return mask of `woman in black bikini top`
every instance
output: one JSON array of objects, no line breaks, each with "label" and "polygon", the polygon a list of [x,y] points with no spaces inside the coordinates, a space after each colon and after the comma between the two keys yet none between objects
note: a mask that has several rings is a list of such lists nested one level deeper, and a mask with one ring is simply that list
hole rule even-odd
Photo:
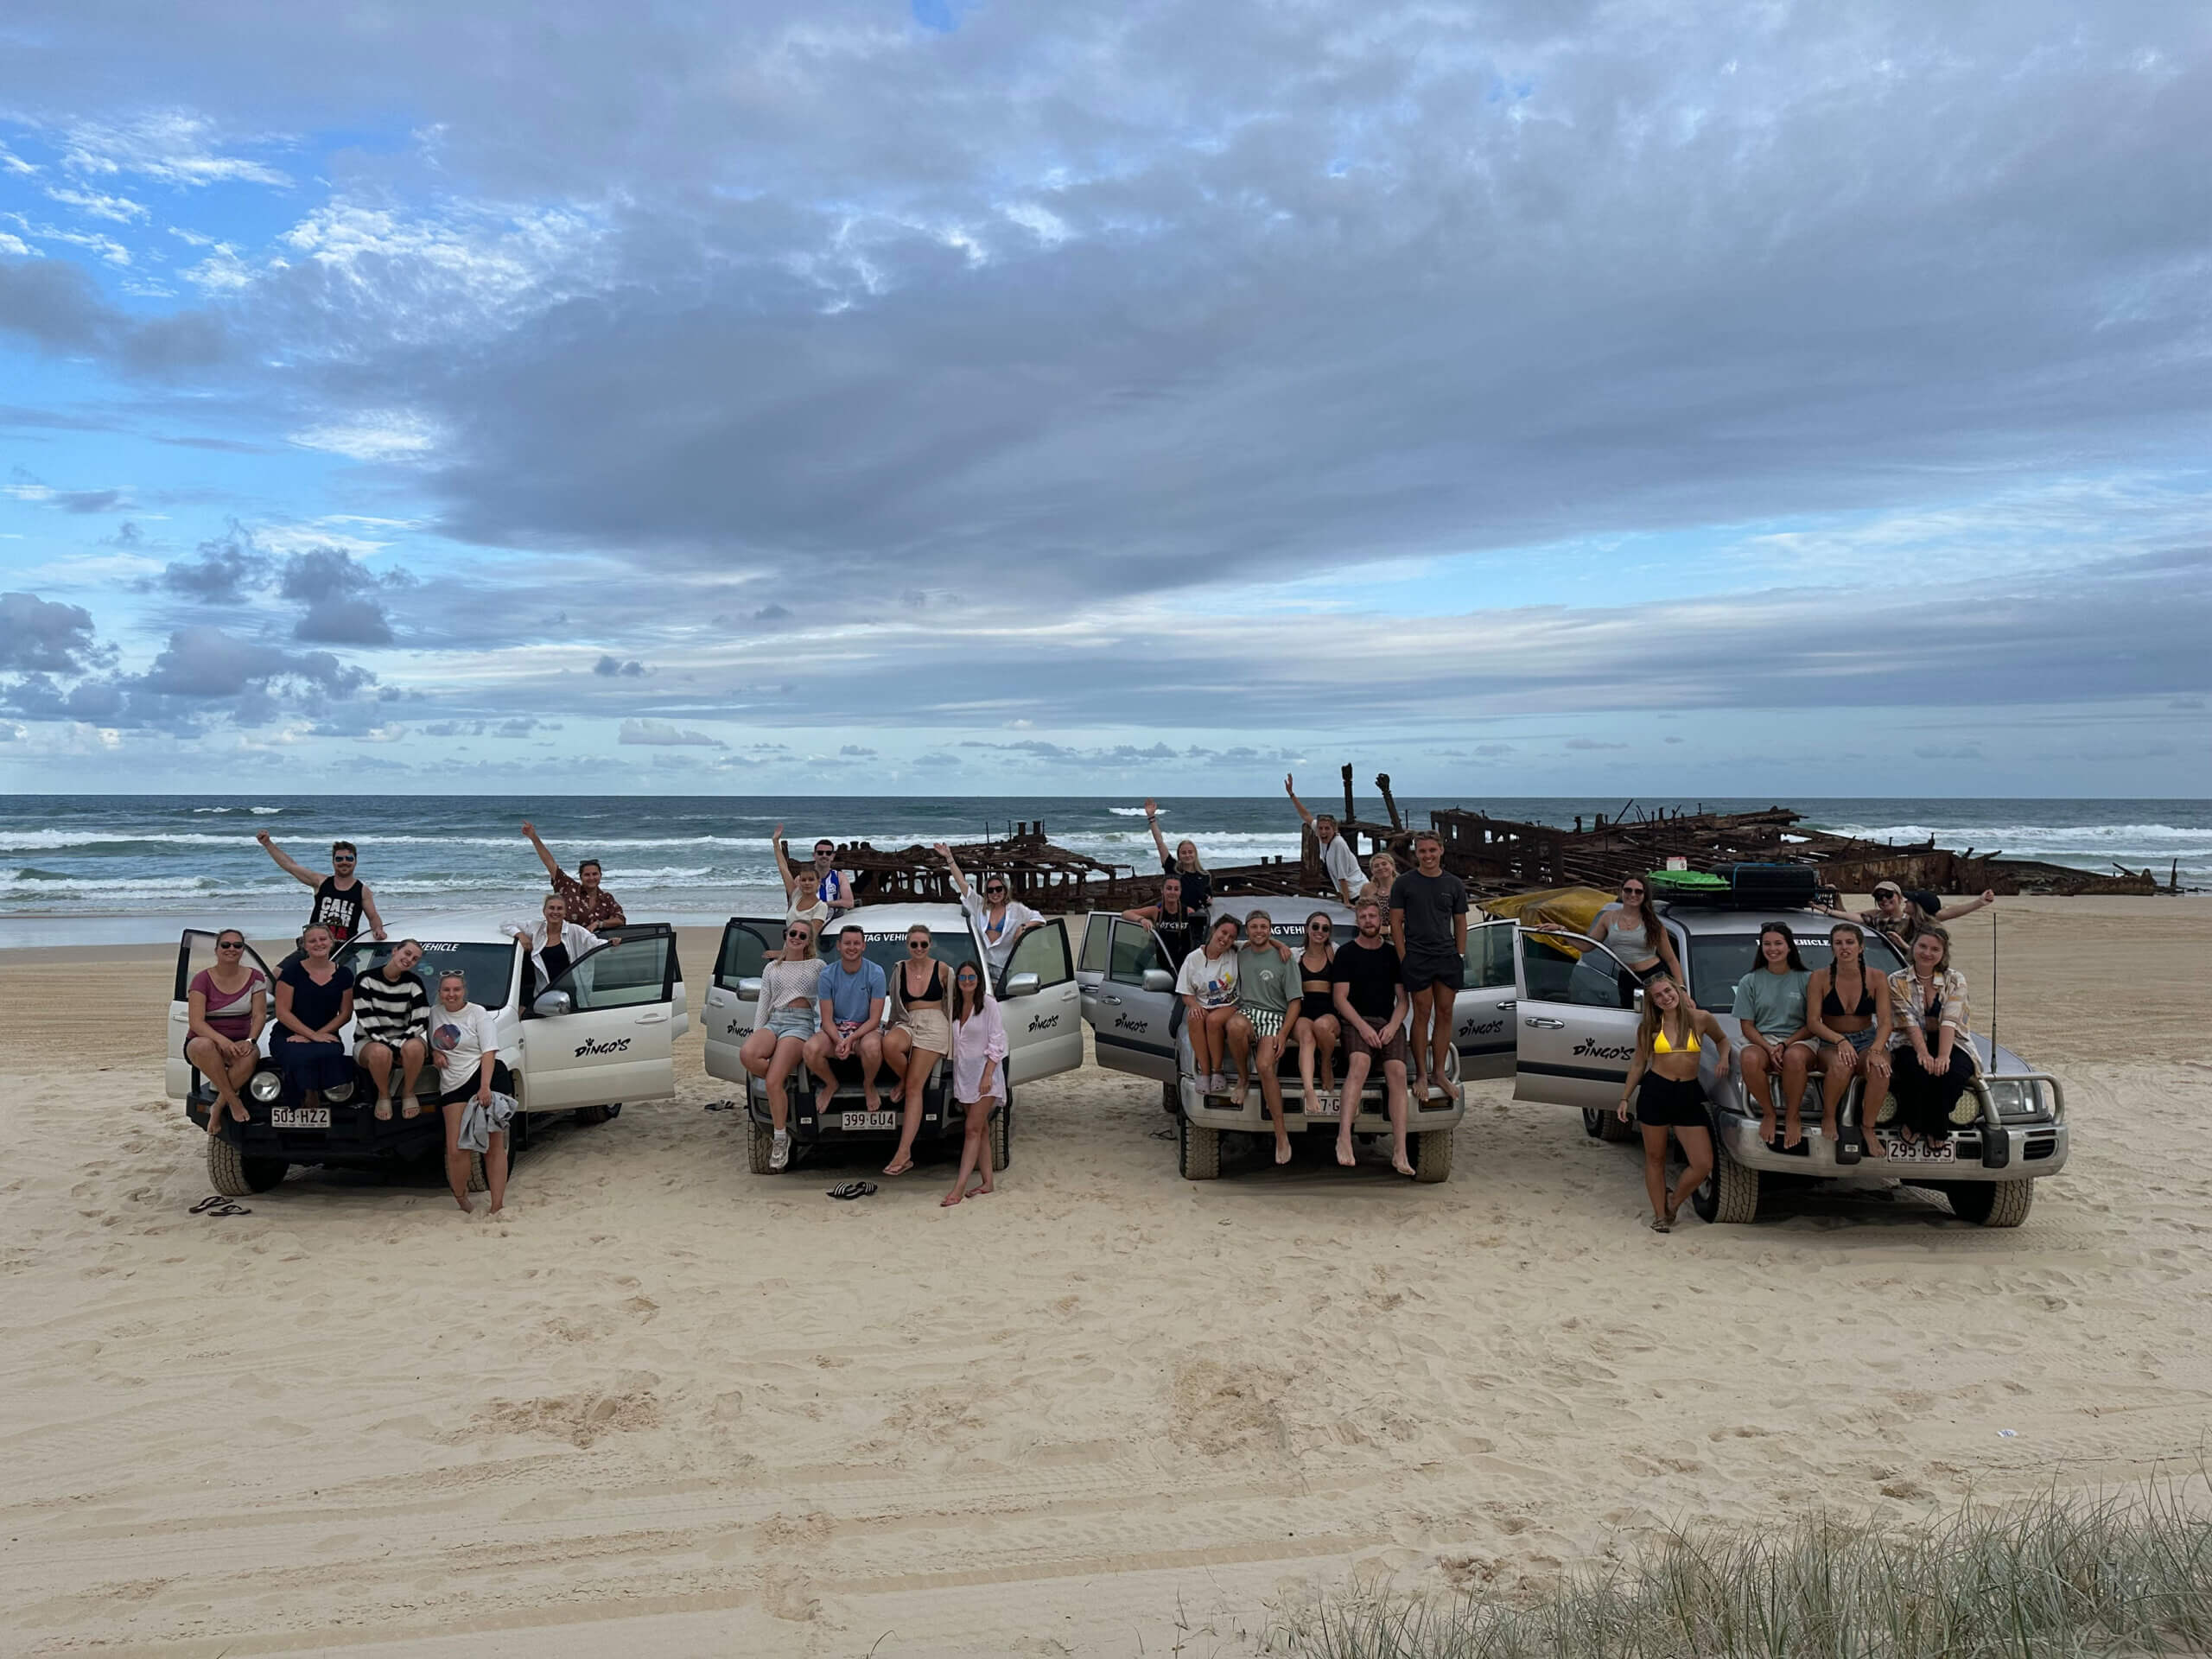
[{"label": "woman in black bikini top", "polygon": [[[1332,945],[1332,923],[1325,913],[1314,912],[1305,924],[1303,949],[1295,959],[1301,992],[1285,1030],[1285,1045],[1296,1042],[1306,1111],[1311,1116],[1320,1109],[1316,1090],[1316,1058],[1318,1050],[1320,1082],[1325,1088],[1335,1083],[1334,1058],[1341,1033],[1333,1003],[1333,990],[1328,972],[1334,956]],[[1313,960],[1317,952],[1320,959],[1318,967]]]},{"label": "woman in black bikini top", "polygon": [[[1808,1025],[1821,1043],[1823,1137],[1848,1161],[1855,1149],[1877,1159],[1885,1154],[1880,1139],[1871,1132],[1872,1117],[1890,1091],[1889,1027],[1890,999],[1875,992],[1865,956],[1864,933],[1859,925],[1846,922],[1831,929],[1832,963],[1814,971],[1808,987]],[[1859,1119],[1846,1140],[1839,1140],[1839,1111],[1854,1076],[1862,1079]],[[1840,984],[1854,977],[1859,988],[1852,1005],[1847,1007],[1840,992]]]},{"label": "woman in black bikini top", "polygon": [[[947,1003],[948,979],[944,964],[932,955],[932,936],[927,926],[917,923],[906,932],[907,957],[890,975],[899,995],[895,1022],[883,1033],[883,1065],[898,1080],[888,1100],[902,1112],[899,1143],[884,1173],[899,1176],[912,1167],[912,1147],[920,1122],[928,1078],[940,1059],[950,1052],[951,1034]],[[927,969],[919,991],[912,986],[913,969],[919,964]]]}]

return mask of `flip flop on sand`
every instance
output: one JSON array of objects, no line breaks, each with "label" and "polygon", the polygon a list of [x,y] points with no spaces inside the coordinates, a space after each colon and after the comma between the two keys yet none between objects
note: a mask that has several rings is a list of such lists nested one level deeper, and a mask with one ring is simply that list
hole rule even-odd
[{"label": "flip flop on sand", "polygon": [[863,1180],[853,1180],[828,1190],[827,1196],[834,1199],[850,1201],[874,1195],[879,1189],[874,1183]]}]

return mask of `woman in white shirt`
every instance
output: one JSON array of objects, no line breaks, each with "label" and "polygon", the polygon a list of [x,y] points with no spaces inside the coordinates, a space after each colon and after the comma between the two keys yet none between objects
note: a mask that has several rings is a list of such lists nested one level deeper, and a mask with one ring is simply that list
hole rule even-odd
[{"label": "woman in white shirt", "polygon": [[[954,1187],[941,1202],[941,1207],[955,1206],[969,1197],[990,1194],[995,1189],[990,1139],[990,1120],[1007,1095],[1003,1072],[1008,1046],[997,1002],[988,993],[977,963],[963,963],[953,978],[950,1051],[955,1098],[967,1109],[962,1160]],[[971,1191],[967,1187],[969,1173],[980,1171],[982,1181]]]},{"label": "woman in white shirt", "polygon": [[741,1046],[740,1058],[747,1071],[765,1080],[772,1121],[771,1170],[781,1170],[788,1165],[790,1147],[787,1081],[801,1065],[805,1046],[818,1029],[818,993],[822,965],[816,950],[814,923],[802,917],[785,924],[784,952],[763,963],[756,1027]]},{"label": "woman in white shirt", "polygon": [[1205,1094],[1226,1092],[1227,1028],[1237,1005],[1237,940],[1241,927],[1236,918],[1224,916],[1213,922],[1204,946],[1184,961],[1177,986],[1185,1008],[1185,1021],[1192,1046],[1195,1072]]},{"label": "woman in white shirt", "polygon": [[[468,1213],[469,1149],[461,1144],[463,1124],[472,1110],[493,1115],[494,1092],[511,1098],[513,1084],[505,1067],[499,1061],[496,1025],[491,1012],[467,1000],[466,978],[457,970],[443,974],[438,986],[438,1007],[430,1015],[429,1039],[439,1069],[441,1105],[446,1125],[445,1166],[450,1188],[462,1212]],[[489,1215],[502,1210],[508,1171],[508,1152],[505,1118],[495,1118],[483,1155],[490,1197]]]},{"label": "woman in white shirt", "polygon": [[549,894],[543,902],[541,919],[530,923],[505,925],[500,931],[505,937],[529,940],[532,963],[539,976],[532,997],[548,988],[582,956],[606,942],[591,931],[566,919],[566,899],[558,893]]}]

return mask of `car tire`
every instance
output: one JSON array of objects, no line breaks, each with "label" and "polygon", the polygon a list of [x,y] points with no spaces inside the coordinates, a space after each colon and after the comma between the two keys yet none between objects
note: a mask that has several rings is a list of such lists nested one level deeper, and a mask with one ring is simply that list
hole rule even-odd
[{"label": "car tire", "polygon": [[483,1154],[471,1150],[466,1189],[471,1193],[486,1192],[489,1186]]},{"label": "car tire", "polygon": [[2031,1179],[2014,1181],[1955,1183],[1942,1189],[1955,1217],[1989,1228],[2017,1228],[2024,1223],[2031,1211],[2036,1182]]},{"label": "car tire", "polygon": [[1640,1144],[1642,1135],[1632,1116],[1629,1122],[1622,1122],[1616,1110],[1601,1109],[1599,1113],[1600,1122],[1599,1138],[1610,1144],[1635,1142]]},{"label": "car tire", "polygon": [[1161,1084],[1161,1101],[1162,1109],[1170,1116],[1178,1116],[1180,1111],[1179,1090],[1178,1084],[1170,1082]]},{"label": "car tire", "polygon": [[1178,1117],[1179,1169],[1184,1179],[1195,1181],[1218,1179],[1220,1172],[1220,1130],[1193,1125],[1187,1117]]},{"label": "car tire", "polygon": [[773,1173],[771,1165],[773,1139],[773,1127],[766,1122],[749,1120],[749,1173],[759,1175]]},{"label": "car tire", "polygon": [[1426,1132],[1418,1135],[1414,1155],[1415,1179],[1421,1184],[1440,1184],[1448,1180],[1452,1168],[1455,1138],[1454,1130],[1447,1128]]},{"label": "car tire", "polygon": [[283,1179],[290,1166],[284,1159],[245,1157],[237,1143],[224,1135],[207,1136],[207,1163],[210,1183],[216,1193],[227,1198],[245,1197],[274,1189]]},{"label": "car tire", "polygon": [[1761,1173],[1738,1164],[1729,1155],[1717,1132],[1712,1135],[1714,1160],[1713,1172],[1692,1196],[1692,1207],[1701,1220],[1710,1224],[1748,1224],[1756,1220],[1760,1203]]},{"label": "car tire", "polygon": [[1601,1110],[1585,1107],[1581,1111],[1583,1128],[1586,1136],[1593,1140],[1601,1140],[1605,1138],[1605,1128],[1604,1120],[1606,1115]]},{"label": "car tire", "polygon": [[619,1116],[622,1108],[622,1103],[612,1103],[576,1109],[574,1114],[574,1121],[582,1125],[591,1126],[605,1123]]},{"label": "car tire", "polygon": [[989,1133],[990,1156],[994,1173],[1003,1171],[1010,1166],[1012,1099],[1010,1094],[1005,1104],[993,1116]]}]

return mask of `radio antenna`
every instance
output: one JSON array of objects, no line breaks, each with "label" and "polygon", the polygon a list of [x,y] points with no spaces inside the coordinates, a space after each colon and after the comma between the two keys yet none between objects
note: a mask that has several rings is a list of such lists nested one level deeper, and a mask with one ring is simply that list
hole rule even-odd
[{"label": "radio antenna", "polygon": [[1992,925],[1991,1025],[1992,1065],[1995,1064],[1998,1037],[1999,909],[1993,904],[1991,907]]}]

